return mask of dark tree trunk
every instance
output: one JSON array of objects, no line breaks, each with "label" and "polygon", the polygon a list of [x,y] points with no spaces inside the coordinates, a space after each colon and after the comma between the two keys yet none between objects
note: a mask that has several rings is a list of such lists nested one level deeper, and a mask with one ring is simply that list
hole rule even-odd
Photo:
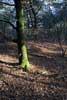
[{"label": "dark tree trunk", "polygon": [[18,46],[19,60],[19,65],[20,63],[21,67],[25,68],[29,67],[29,63],[27,54],[26,41],[26,36],[24,32],[24,14],[22,6],[21,0],[14,0],[15,2],[16,13],[16,17],[17,23],[16,21],[17,28],[17,32],[18,44],[17,42]]}]

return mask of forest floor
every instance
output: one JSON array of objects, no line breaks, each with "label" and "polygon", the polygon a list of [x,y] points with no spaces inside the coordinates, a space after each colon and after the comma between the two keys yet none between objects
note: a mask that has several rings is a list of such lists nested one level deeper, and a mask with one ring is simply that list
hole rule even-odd
[{"label": "forest floor", "polygon": [[15,43],[9,42],[0,42],[0,100],[67,100],[67,45],[63,45],[63,48],[66,49],[65,55],[63,58],[61,55],[61,51],[59,45],[57,44],[45,42],[42,43],[40,42],[29,41],[28,44],[28,52],[30,64],[30,70],[26,72],[25,72],[20,68],[18,64],[18,60],[17,45]]}]

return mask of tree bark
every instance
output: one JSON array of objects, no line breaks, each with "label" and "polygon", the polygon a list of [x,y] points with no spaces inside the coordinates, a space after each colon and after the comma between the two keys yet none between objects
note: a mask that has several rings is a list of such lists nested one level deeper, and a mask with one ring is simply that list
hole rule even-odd
[{"label": "tree bark", "polygon": [[21,67],[25,69],[29,67],[29,63],[27,53],[26,40],[26,36],[24,32],[24,14],[22,6],[21,0],[14,0],[15,4],[16,12],[16,17],[17,23],[16,21],[17,28],[17,32],[18,44],[17,42],[18,46],[19,60],[19,65],[20,63]]}]

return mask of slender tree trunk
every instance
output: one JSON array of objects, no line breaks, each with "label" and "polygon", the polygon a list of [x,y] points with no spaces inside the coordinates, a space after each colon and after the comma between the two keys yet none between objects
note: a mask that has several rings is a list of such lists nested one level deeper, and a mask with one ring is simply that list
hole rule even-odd
[{"label": "slender tree trunk", "polygon": [[22,67],[25,69],[29,67],[29,63],[27,53],[26,40],[26,36],[24,32],[24,14],[21,2],[21,0],[14,0],[15,2],[16,13],[16,17],[17,23],[16,21],[17,29],[17,33],[18,43],[18,47],[19,59],[19,63],[21,66]]},{"label": "slender tree trunk", "polygon": [[32,2],[30,0],[30,7],[34,16],[34,28],[37,28],[37,21],[36,23],[37,20],[35,11],[33,7],[32,6]]}]

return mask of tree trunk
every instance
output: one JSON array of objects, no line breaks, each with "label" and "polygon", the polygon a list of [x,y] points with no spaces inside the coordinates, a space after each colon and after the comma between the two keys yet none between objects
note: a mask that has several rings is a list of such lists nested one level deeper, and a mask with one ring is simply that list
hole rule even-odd
[{"label": "tree trunk", "polygon": [[29,63],[27,53],[26,40],[26,36],[24,32],[24,14],[21,2],[21,0],[14,0],[15,2],[16,13],[16,17],[17,23],[16,21],[17,28],[17,32],[18,44],[17,42],[18,46],[19,60],[19,65],[20,63],[21,67],[25,69],[29,67]]}]

